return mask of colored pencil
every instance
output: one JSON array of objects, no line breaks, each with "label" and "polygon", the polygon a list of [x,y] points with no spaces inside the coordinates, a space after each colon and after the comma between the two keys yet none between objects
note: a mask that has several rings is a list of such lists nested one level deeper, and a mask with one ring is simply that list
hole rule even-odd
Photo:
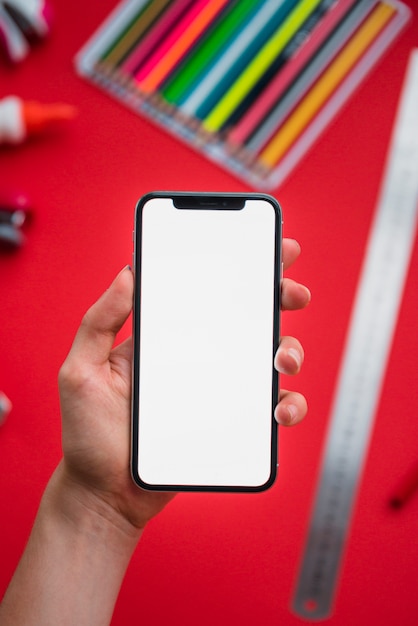
[{"label": "colored pencil", "polygon": [[250,108],[231,130],[228,136],[229,143],[237,145],[243,144],[262,121],[277,101],[278,97],[283,93],[324,42],[342,18],[357,0],[340,0],[334,4],[309,37],[305,39],[301,48],[289,62],[274,78],[267,88],[253,104]]},{"label": "colored pencil", "polygon": [[260,155],[260,161],[269,168],[274,167],[312,119],[342,80],[361,57],[382,29],[388,24],[395,14],[395,9],[387,4],[379,4],[342,51],[315,85],[309,94],[291,116],[285,124],[272,139]]},{"label": "colored pencil", "polygon": [[147,59],[154,49],[168,34],[190,5],[193,0],[174,0],[162,13],[159,18],[153,26],[137,44],[121,66],[120,70],[126,75],[132,76],[138,71],[140,67]]},{"label": "colored pencil", "polygon": [[324,44],[310,60],[284,94],[280,96],[275,106],[263,120],[262,124],[253,132],[245,144],[247,150],[258,154],[302,98],[306,95],[325,70],[335,56],[348,42],[358,28],[379,0],[363,0],[358,3],[345,15],[343,20],[328,38]]},{"label": "colored pencil", "polygon": [[135,75],[135,79],[138,83],[139,88],[146,93],[151,93],[156,90],[163,81],[187,53],[209,25],[224,7],[228,0],[201,0],[192,7],[190,11],[172,32],[172,33],[143,67],[141,73]]},{"label": "colored pencil", "polygon": [[115,40],[112,40],[111,45],[101,57],[100,62],[101,66],[113,71],[125,58],[152,25],[166,7],[170,0],[148,0],[140,4],[138,12]]},{"label": "colored pencil", "polygon": [[337,0],[321,0],[320,2],[282,51],[275,59],[228,118],[224,122],[220,129],[222,133],[229,128],[233,128],[252,106],[256,102],[261,99],[263,94],[268,88],[271,83],[276,77],[281,75],[285,67],[289,66],[292,58],[298,54],[299,49],[303,46],[306,41],[311,39],[311,35],[315,30],[324,20],[324,16],[332,7],[336,5]]},{"label": "colored pencil", "polygon": [[302,0],[296,7],[282,25],[269,40],[210,113],[203,121],[203,125],[204,129],[210,132],[216,132],[239,103],[288,42],[301,25],[316,6],[320,0]]},{"label": "colored pencil", "polygon": [[286,177],[371,69],[408,20],[412,12],[399,0],[122,0],[75,59],[79,73],[95,82],[122,102],[195,147],[249,183],[263,188],[276,186]]},{"label": "colored pencil", "polygon": [[[203,119],[223,96],[230,86],[248,65],[277,27],[281,27],[282,22],[295,5],[295,0],[284,0],[279,4],[270,0],[259,8],[252,18],[242,30],[237,31],[235,37],[230,36],[228,45],[208,74],[204,75],[186,100],[181,105],[182,112],[187,115],[194,116]],[[307,2],[317,2],[320,0],[303,0]]]},{"label": "colored pencil", "polygon": [[228,2],[226,12],[222,15],[222,19],[216,22],[208,31],[181,66],[167,81],[163,86],[161,91],[164,99],[179,106],[187,98],[189,93],[193,90],[196,83],[208,72],[224,49],[232,36],[241,29],[259,8],[257,3],[253,0],[238,0],[234,2]]}]

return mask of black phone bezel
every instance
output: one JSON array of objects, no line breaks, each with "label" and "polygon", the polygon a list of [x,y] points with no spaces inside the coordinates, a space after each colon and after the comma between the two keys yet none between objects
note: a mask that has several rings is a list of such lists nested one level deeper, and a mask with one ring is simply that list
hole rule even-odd
[{"label": "black phone bezel", "polygon": [[[132,376],[131,427],[131,473],[133,480],[138,487],[148,491],[173,492],[259,493],[269,489],[276,481],[278,464],[278,426],[274,416],[274,409],[279,399],[279,376],[274,368],[273,359],[279,345],[280,329],[282,248],[282,212],[279,202],[272,196],[264,193],[180,192],[157,191],[145,194],[138,201],[135,208],[133,266],[135,278],[133,313],[133,353]],[[179,209],[224,210],[241,210],[245,205],[246,200],[263,200],[269,202],[274,208],[276,217],[275,226],[275,255],[273,332],[272,353],[272,402],[270,464],[270,475],[267,481],[260,485],[170,485],[157,485],[144,482],[139,475],[138,470],[139,396],[138,387],[135,383],[140,371],[139,353],[140,339],[140,308],[137,296],[141,289],[141,276],[140,267],[142,232],[142,211],[147,202],[156,198],[172,198],[174,206]]]}]

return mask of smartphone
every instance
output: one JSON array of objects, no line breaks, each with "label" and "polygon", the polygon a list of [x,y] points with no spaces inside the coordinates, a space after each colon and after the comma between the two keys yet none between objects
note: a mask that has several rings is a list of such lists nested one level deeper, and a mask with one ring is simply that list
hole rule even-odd
[{"label": "smartphone", "polygon": [[134,239],[134,265],[135,281],[133,327],[132,450],[131,458],[132,477],[137,484],[146,490],[256,492],[264,490],[274,484],[277,468],[277,426],[273,413],[278,399],[278,375],[272,364],[279,339],[282,219],[281,205],[271,196],[263,194],[223,193],[155,192],[142,197],[136,205]]}]

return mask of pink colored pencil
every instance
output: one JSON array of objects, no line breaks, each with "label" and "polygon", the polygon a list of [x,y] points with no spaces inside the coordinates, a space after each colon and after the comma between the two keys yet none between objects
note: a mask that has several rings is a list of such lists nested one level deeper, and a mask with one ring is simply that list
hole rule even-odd
[{"label": "pink colored pencil", "polygon": [[[172,56],[172,49],[184,36],[206,5],[211,4],[210,0],[200,0],[193,5],[171,31],[161,44],[136,73],[134,77],[139,84],[147,77],[168,53]],[[174,57],[170,59],[170,65],[179,60]],[[194,42],[190,41],[189,47]],[[205,26],[203,24],[202,30]]]},{"label": "pink colored pencil", "polygon": [[266,116],[278,97],[289,85],[313,54],[326,39],[340,20],[356,0],[340,0],[325,16],[292,60],[279,72],[275,78],[231,131],[227,138],[230,143],[236,145],[242,145],[261,121]]},{"label": "pink colored pencil", "polygon": [[120,69],[121,72],[130,76],[135,72],[140,65],[142,61],[146,60],[151,51],[160,44],[175,25],[188,6],[192,4],[193,0],[177,0],[165,11],[157,22],[155,26],[151,28],[149,32],[139,43],[121,66]]}]

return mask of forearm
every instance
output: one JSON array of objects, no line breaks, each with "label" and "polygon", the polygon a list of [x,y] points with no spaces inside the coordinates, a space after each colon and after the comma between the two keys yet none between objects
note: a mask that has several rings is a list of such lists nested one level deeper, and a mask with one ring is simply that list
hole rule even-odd
[{"label": "forearm", "polygon": [[106,504],[94,501],[94,496],[87,494],[65,479],[62,465],[54,474],[44,494],[28,544],[0,608],[0,621],[3,626],[62,625],[92,626],[110,623],[114,606],[127,566],[141,534]]}]

